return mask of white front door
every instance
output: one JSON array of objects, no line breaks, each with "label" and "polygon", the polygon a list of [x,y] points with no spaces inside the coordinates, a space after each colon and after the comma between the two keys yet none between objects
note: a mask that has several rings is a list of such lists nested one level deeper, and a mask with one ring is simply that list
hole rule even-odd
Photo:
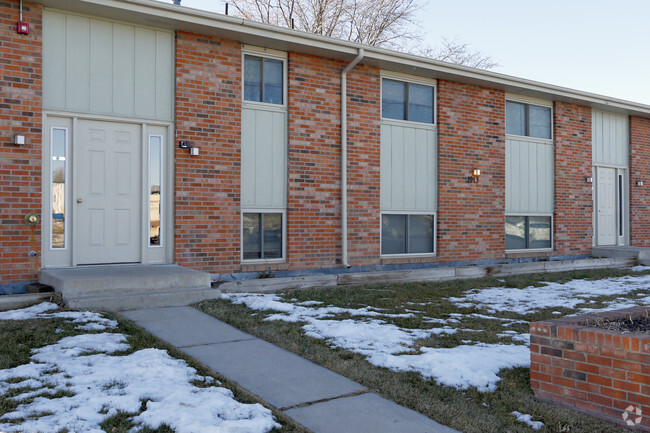
[{"label": "white front door", "polygon": [[142,136],[141,125],[124,123],[83,120],[79,120],[75,146],[74,199],[75,213],[75,230],[74,249],[78,264],[132,263],[141,261],[142,223],[141,209],[142,155]]},{"label": "white front door", "polygon": [[597,167],[596,200],[597,204],[596,213],[597,245],[602,246],[617,244],[617,229],[616,206],[616,168],[611,168]]}]

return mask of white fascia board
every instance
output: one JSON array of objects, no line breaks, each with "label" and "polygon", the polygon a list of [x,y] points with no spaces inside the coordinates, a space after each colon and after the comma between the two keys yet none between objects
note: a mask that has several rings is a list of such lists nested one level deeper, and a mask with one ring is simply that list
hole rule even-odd
[{"label": "white fascia board", "polygon": [[365,51],[363,63],[384,69],[435,79],[444,79],[502,90],[509,93],[588,106],[601,110],[645,117],[650,117],[650,105],[638,103],[488,71],[458,65],[394,51],[312,34],[305,32],[256,22],[234,17],[153,0],[34,0],[44,6],[66,11],[172,30],[180,30],[224,38],[251,45],[261,46],[283,51],[293,51],[348,61],[352,60],[362,47]]}]

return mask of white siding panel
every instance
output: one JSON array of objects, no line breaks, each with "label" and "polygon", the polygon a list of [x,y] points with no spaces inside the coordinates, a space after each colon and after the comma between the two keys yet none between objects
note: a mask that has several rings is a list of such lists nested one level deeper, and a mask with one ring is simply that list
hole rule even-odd
[{"label": "white siding panel", "polygon": [[286,206],[287,163],[286,136],[286,115],[282,112],[250,108],[242,108],[242,115],[242,206],[246,208],[276,208],[281,209]]},{"label": "white siding panel", "polygon": [[113,103],[112,86],[105,83],[112,83],[112,38],[112,26],[109,22],[97,20],[91,20],[90,33],[90,112],[97,113],[111,113],[113,110]]},{"label": "white siding panel", "polygon": [[156,87],[155,91],[156,101],[156,118],[163,119],[173,119],[173,106],[174,108],[173,95],[175,90],[174,75],[174,38],[173,34],[168,32],[156,31],[156,68],[155,77]]},{"label": "white siding panel", "polygon": [[66,16],[60,13],[45,10],[43,15],[45,24],[43,30],[43,63],[48,66],[43,76],[43,104],[47,107],[64,107],[66,96]]},{"label": "white siding panel", "polygon": [[628,116],[594,110],[592,115],[593,141],[593,153],[594,163],[600,165],[606,165],[624,167],[628,167],[629,163],[629,125]]},{"label": "white siding panel", "polygon": [[90,52],[89,34],[90,28],[90,23],[88,19],[75,16],[67,16],[66,43],[66,105],[68,109],[75,111],[88,112],[90,99],[90,66],[88,60]]},{"label": "white siding panel", "polygon": [[513,213],[520,213],[524,215],[534,213],[545,213],[553,211],[553,192],[554,188],[553,179],[554,168],[553,163],[553,145],[549,143],[523,140],[510,140],[506,141],[506,212]]},{"label": "white siding panel", "polygon": [[113,94],[114,108],[115,112],[125,116],[133,116],[135,113],[135,100],[134,96],[135,88],[135,27],[119,24],[114,24],[113,45]]},{"label": "white siding panel", "polygon": [[385,211],[417,211],[432,212],[436,210],[437,174],[436,147],[435,132],[432,128],[413,127],[384,123],[381,127],[381,209]]},{"label": "white siding panel", "polygon": [[174,63],[174,37],[172,32],[151,29],[75,15],[44,10],[43,62],[44,74],[44,108],[49,109],[85,113],[165,120],[173,121]]},{"label": "white siding panel", "polygon": [[156,36],[155,32],[139,28],[135,28],[135,111],[141,117],[154,118],[156,114],[156,101],[155,97],[156,93]]}]

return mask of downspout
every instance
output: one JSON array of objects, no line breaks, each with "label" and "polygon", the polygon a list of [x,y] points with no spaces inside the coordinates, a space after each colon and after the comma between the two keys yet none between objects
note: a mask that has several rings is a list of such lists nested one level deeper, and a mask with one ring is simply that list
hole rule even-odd
[{"label": "downspout", "polygon": [[347,268],[351,267],[348,261],[348,211],[347,182],[347,73],[355,67],[364,57],[364,50],[359,47],[358,53],[354,60],[344,68],[341,74],[341,173],[342,213],[342,264]]}]

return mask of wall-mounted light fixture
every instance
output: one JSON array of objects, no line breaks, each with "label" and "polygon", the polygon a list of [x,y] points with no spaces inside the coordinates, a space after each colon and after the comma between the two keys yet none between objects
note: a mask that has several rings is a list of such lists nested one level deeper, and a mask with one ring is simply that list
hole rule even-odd
[{"label": "wall-mounted light fixture", "polygon": [[644,181],[640,180],[637,180],[636,183],[637,186],[642,186],[644,185]]},{"label": "wall-mounted light fixture", "polygon": [[588,183],[593,183],[593,178],[591,177],[585,177],[585,182]]},{"label": "wall-mounted light fixture", "polygon": [[481,174],[481,173],[480,169],[475,168],[473,169],[472,170],[472,175],[467,177],[467,183],[479,183],[479,177]]},{"label": "wall-mounted light fixture", "polygon": [[26,138],[24,134],[20,133],[15,133],[14,136],[14,144],[18,146],[22,146],[26,144]]},{"label": "wall-mounted light fixture", "polygon": [[188,149],[189,153],[191,156],[195,156],[199,155],[199,148],[191,145],[190,141],[179,141],[179,148],[184,149]]}]

